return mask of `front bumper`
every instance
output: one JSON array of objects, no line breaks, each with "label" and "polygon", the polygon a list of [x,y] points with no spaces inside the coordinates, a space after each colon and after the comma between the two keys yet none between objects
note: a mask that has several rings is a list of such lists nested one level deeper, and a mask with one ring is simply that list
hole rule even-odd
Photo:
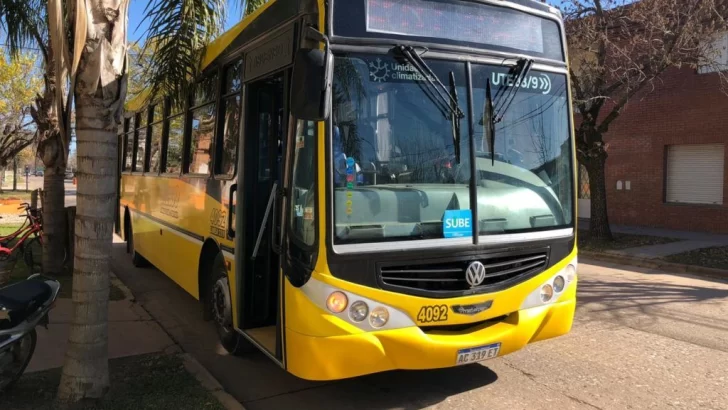
[{"label": "front bumper", "polygon": [[555,337],[568,333],[572,326],[576,301],[576,281],[574,281],[558,300],[552,304],[519,310],[508,315],[502,321],[485,323],[462,331],[423,330],[416,326],[389,330],[365,332],[324,337],[311,336],[286,328],[287,369],[296,376],[310,380],[333,380],[397,369],[429,369],[455,366],[458,350],[488,345],[492,343],[501,343],[499,356],[515,352],[530,343]]}]

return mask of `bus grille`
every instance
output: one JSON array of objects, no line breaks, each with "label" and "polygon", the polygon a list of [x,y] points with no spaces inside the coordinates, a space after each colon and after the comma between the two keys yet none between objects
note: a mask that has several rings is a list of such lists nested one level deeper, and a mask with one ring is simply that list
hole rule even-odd
[{"label": "bus grille", "polygon": [[[524,279],[540,272],[546,268],[548,260],[548,252],[537,252],[524,254],[463,259],[449,262],[424,263],[380,267],[380,276],[383,287],[404,292],[439,297],[457,296],[462,294],[481,293],[501,284],[518,282],[519,279]],[[486,274],[484,280],[480,285],[472,287],[466,279],[466,268],[475,261],[480,261],[485,267]]]}]

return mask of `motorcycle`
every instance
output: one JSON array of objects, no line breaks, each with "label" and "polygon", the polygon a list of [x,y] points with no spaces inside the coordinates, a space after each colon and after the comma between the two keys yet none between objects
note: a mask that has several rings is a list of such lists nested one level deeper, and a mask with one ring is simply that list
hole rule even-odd
[{"label": "motorcycle", "polygon": [[9,388],[20,378],[30,361],[35,350],[37,338],[35,327],[39,324],[47,328],[48,322],[48,314],[54,305],[60,289],[60,283],[55,280],[43,277],[38,274],[33,274],[25,280],[0,289],[0,393]]}]

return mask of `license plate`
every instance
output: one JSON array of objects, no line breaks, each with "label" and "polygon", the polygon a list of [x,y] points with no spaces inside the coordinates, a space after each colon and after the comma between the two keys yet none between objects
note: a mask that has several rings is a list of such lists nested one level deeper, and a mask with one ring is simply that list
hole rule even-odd
[{"label": "license plate", "polygon": [[456,365],[461,365],[473,363],[497,357],[502,343],[495,343],[489,345],[466,349],[459,350],[457,356]]}]

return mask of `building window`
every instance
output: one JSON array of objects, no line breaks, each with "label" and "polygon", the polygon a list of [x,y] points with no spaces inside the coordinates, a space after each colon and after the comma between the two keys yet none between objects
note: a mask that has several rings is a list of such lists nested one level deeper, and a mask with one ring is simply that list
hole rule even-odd
[{"label": "building window", "polygon": [[192,98],[190,114],[191,120],[191,136],[189,148],[187,155],[189,166],[188,172],[191,174],[208,174],[211,160],[211,153],[213,139],[215,132],[216,118],[215,89],[217,85],[217,76],[211,76],[196,85],[194,94]]},{"label": "building window", "polygon": [[666,164],[666,202],[671,203],[686,203],[718,205],[723,204],[724,178],[724,168],[725,148],[724,144],[687,144],[685,145],[672,145],[667,147]]},{"label": "building window", "polygon": [[711,73],[728,70],[728,32],[717,34],[711,39],[712,40],[704,45],[706,59],[699,64],[698,71],[701,74]]},{"label": "building window", "polygon": [[312,246],[315,241],[315,215],[314,210],[316,195],[316,165],[315,161],[316,143],[316,130],[314,122],[299,120],[296,125],[295,146],[293,156],[292,194],[290,219],[292,235],[307,245]]},{"label": "building window", "polygon": [[136,128],[137,126],[135,137],[135,158],[132,170],[135,172],[143,172],[144,168],[144,162],[146,150],[147,124],[147,113],[146,110],[136,114]]},{"label": "building window", "polygon": [[215,174],[220,175],[233,175],[237,156],[237,144],[240,136],[241,104],[241,75],[242,59],[229,66],[225,71],[225,87],[223,91],[224,94],[221,101],[223,105],[222,112],[224,116],[224,122],[222,131],[216,142]]}]

